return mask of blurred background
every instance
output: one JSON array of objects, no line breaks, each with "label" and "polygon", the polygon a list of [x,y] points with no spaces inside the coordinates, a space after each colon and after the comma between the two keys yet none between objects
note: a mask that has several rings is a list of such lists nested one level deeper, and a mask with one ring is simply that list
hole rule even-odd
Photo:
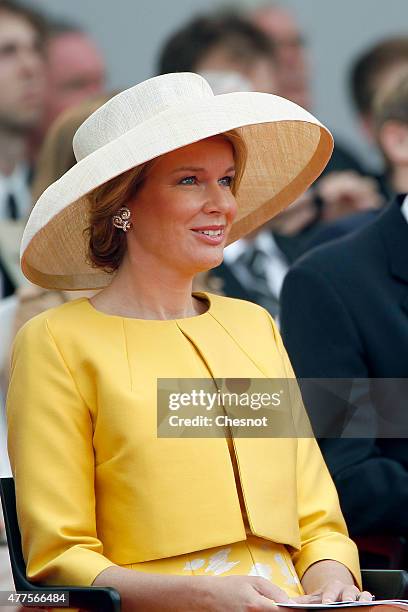
[{"label": "blurred background", "polygon": [[[403,34],[408,22],[408,2],[404,0],[382,0],[374,3],[370,0],[331,2],[324,0],[282,0],[279,5],[292,10],[304,34],[310,53],[313,68],[311,72],[313,97],[313,110],[321,121],[325,123],[366,162],[378,166],[378,157],[371,147],[361,138],[348,93],[347,80],[348,70],[353,59],[369,46],[390,35]],[[92,35],[104,53],[108,69],[108,86],[115,88],[125,88],[155,74],[155,63],[160,47],[169,35],[196,14],[227,6],[233,9],[251,9],[268,4],[257,0],[238,0],[228,3],[217,0],[176,0],[170,3],[166,0],[124,0],[115,3],[110,0],[82,0],[76,3],[69,0],[28,0],[24,3],[42,10],[54,17],[66,18],[80,25]]]}]

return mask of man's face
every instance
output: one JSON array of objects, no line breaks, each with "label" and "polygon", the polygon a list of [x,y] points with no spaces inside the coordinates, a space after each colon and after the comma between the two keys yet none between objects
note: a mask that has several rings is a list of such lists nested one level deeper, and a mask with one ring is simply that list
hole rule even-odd
[{"label": "man's face", "polygon": [[261,10],[254,15],[254,22],[271,38],[275,45],[276,50],[278,85],[279,83],[279,94],[295,102],[305,108],[309,108],[311,104],[309,86],[309,61],[302,36],[298,26],[292,15],[284,9],[279,7],[272,7]]},{"label": "man's face", "polygon": [[28,21],[22,17],[5,11],[0,11],[0,128],[16,131],[24,131],[32,129],[40,118],[43,110],[45,86],[44,61],[40,44],[39,35]]},{"label": "man's face", "polygon": [[382,95],[382,92],[391,90],[408,71],[408,61],[404,58],[398,59],[396,58],[395,62],[386,68],[378,72],[374,81],[372,90],[371,109],[365,113],[361,113],[359,117],[361,128],[367,139],[372,145],[376,140],[376,131],[373,110],[374,102],[377,96]]},{"label": "man's face", "polygon": [[200,61],[194,68],[197,72],[218,71],[235,72],[240,74],[250,82],[253,90],[268,93],[277,93],[278,87],[276,77],[276,70],[274,62],[266,56],[261,56],[255,57],[251,60],[244,61],[240,58],[234,56],[229,49],[222,45],[219,45],[210,50]]},{"label": "man's face", "polygon": [[103,92],[105,84],[105,68],[103,60],[99,51],[93,43],[85,34],[74,32],[68,32],[54,36],[50,41],[47,50],[47,77],[48,83],[45,114],[46,127],[63,111],[78,104],[88,98]]}]

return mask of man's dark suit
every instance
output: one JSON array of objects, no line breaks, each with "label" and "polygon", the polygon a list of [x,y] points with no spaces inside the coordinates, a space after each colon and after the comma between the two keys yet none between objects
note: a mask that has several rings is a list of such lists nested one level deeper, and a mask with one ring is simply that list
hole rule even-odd
[{"label": "man's dark suit", "polygon": [[[281,294],[281,323],[284,340],[296,373],[298,377],[369,378],[408,378],[408,224],[400,209],[403,199],[401,195],[370,224],[352,235],[315,249],[296,262],[286,277]],[[322,450],[337,486],[346,520],[353,535],[368,533],[389,533],[408,534],[408,439],[331,439],[321,440]],[[330,412],[331,405],[324,407]]]},{"label": "man's dark suit", "polygon": [[222,280],[222,285],[221,290],[226,296],[245,300],[249,301],[256,302],[256,295],[248,289],[244,287],[232,270],[232,267],[224,262],[210,271],[210,276]]},{"label": "man's dark suit", "polygon": [[235,266],[224,262],[221,265],[211,270],[210,278],[218,279],[222,284],[220,288],[223,294],[229,297],[246,300],[260,305],[267,309],[274,318],[278,314],[279,302],[278,296],[272,294],[267,288],[266,283],[262,281],[263,287],[268,293],[266,297],[259,291],[257,291],[252,287],[245,286],[241,281],[235,270]]}]

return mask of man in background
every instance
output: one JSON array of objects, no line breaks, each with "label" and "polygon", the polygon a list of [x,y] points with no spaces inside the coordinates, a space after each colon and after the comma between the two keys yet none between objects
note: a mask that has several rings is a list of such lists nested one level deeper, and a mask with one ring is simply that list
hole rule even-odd
[{"label": "man in background", "polygon": [[[320,441],[322,450],[337,487],[342,507],[351,535],[380,534],[408,535],[408,516],[404,509],[408,503],[408,458],[406,401],[408,372],[408,181],[408,70],[406,75],[396,83],[388,82],[372,106],[372,127],[377,143],[383,154],[393,190],[401,194],[373,221],[355,234],[314,250],[298,261],[289,272],[284,282],[281,296],[283,337],[297,376],[303,378],[347,379],[353,389],[357,381],[361,385],[355,413],[335,413],[342,406],[333,394],[322,395],[318,403],[309,405],[312,419],[318,426],[316,434],[329,437]],[[332,437],[334,424],[347,424],[349,415],[358,417],[347,437]],[[328,429],[323,431],[321,425],[328,423]],[[369,429],[374,422],[375,430]]]},{"label": "man in background", "polygon": [[[37,162],[41,163],[40,151],[49,127],[64,110],[77,106],[81,102],[98,94],[104,90],[105,84],[105,65],[100,52],[90,37],[76,26],[63,22],[47,24],[47,39],[44,51],[45,67],[45,91],[41,118],[36,122],[35,130],[30,133],[30,153],[33,163],[34,180],[37,175]],[[18,245],[20,241],[22,228],[17,226],[13,240],[7,238],[7,243],[4,247],[4,260],[11,263],[13,270],[13,285],[18,286],[26,281],[18,268]],[[32,205],[32,198],[29,198],[28,208],[24,216],[28,213]]]},{"label": "man in background", "polygon": [[[350,86],[353,100],[362,130],[367,139],[376,148],[376,125],[374,115],[374,101],[379,92],[385,88],[408,69],[408,36],[386,38],[365,50],[356,60],[350,69]],[[388,200],[396,193],[389,179],[386,166],[384,171],[376,177],[380,185],[382,192]]]},{"label": "man in background", "polygon": [[203,73],[213,72],[224,73],[236,73],[246,79],[251,90],[269,93],[276,93],[277,84],[276,79],[273,45],[261,31],[247,20],[232,13],[222,14],[204,15],[194,18],[170,37],[164,45],[161,51],[158,62],[158,74],[185,71]]},{"label": "man in background", "polygon": [[[13,222],[27,215],[31,205],[30,190],[30,183],[32,171],[32,161],[29,154],[29,144],[32,133],[40,120],[44,109],[45,85],[44,49],[46,37],[46,27],[43,20],[34,12],[10,0],[0,0],[0,222]],[[0,236],[0,296],[10,295],[14,289],[10,275],[2,261],[1,244],[9,234],[9,229]]]},{"label": "man in background", "polygon": [[[384,39],[367,49],[357,57],[351,67],[349,76],[351,93],[362,132],[368,141],[375,149],[383,152],[382,147],[378,145],[376,122],[374,118],[374,101],[381,91],[385,89],[408,69],[408,36],[399,36]],[[345,235],[349,232],[361,227],[375,218],[381,207],[375,207],[371,210],[367,210],[325,225],[312,238],[308,246],[311,248]],[[378,195],[386,203],[390,201],[401,191],[395,181],[389,173],[390,169],[385,161],[381,173],[372,173],[372,177],[378,186],[378,194],[372,192],[371,196],[365,191],[365,200],[370,197],[378,199]],[[347,194],[347,185],[343,177],[340,175],[323,177],[319,184],[319,193],[323,201],[330,202],[330,210],[335,212],[337,204],[339,191]]]},{"label": "man in background", "polygon": [[[274,3],[268,3],[252,12],[249,16],[257,26],[271,38],[276,50],[276,72],[279,88],[279,94],[295,102],[306,109],[311,110],[313,106],[311,87],[311,60],[307,46],[306,39],[299,26],[294,16],[287,8]],[[355,156],[336,140],[336,145],[331,159],[325,171],[352,171],[362,175],[365,171]]]},{"label": "man in background", "polygon": [[75,106],[84,100],[103,93],[105,89],[106,68],[104,59],[101,52],[90,36],[78,27],[65,22],[57,22],[50,25],[47,49],[47,61],[46,66],[47,86],[42,127],[45,131],[57,117],[66,109]]},{"label": "man in background", "polygon": [[276,70],[279,87],[279,94],[305,108],[310,109],[312,105],[310,86],[310,62],[305,39],[294,17],[287,9],[275,4],[270,4],[259,8],[250,14],[252,21],[271,38],[275,47],[276,59]]}]

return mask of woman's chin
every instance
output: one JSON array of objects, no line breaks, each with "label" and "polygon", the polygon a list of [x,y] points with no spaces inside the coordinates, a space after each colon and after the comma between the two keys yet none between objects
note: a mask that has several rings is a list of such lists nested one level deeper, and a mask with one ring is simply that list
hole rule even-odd
[{"label": "woman's chin", "polygon": [[221,253],[213,254],[204,258],[204,257],[197,261],[197,272],[204,272],[212,269],[218,267],[222,263],[223,259],[223,252],[219,252]]}]

